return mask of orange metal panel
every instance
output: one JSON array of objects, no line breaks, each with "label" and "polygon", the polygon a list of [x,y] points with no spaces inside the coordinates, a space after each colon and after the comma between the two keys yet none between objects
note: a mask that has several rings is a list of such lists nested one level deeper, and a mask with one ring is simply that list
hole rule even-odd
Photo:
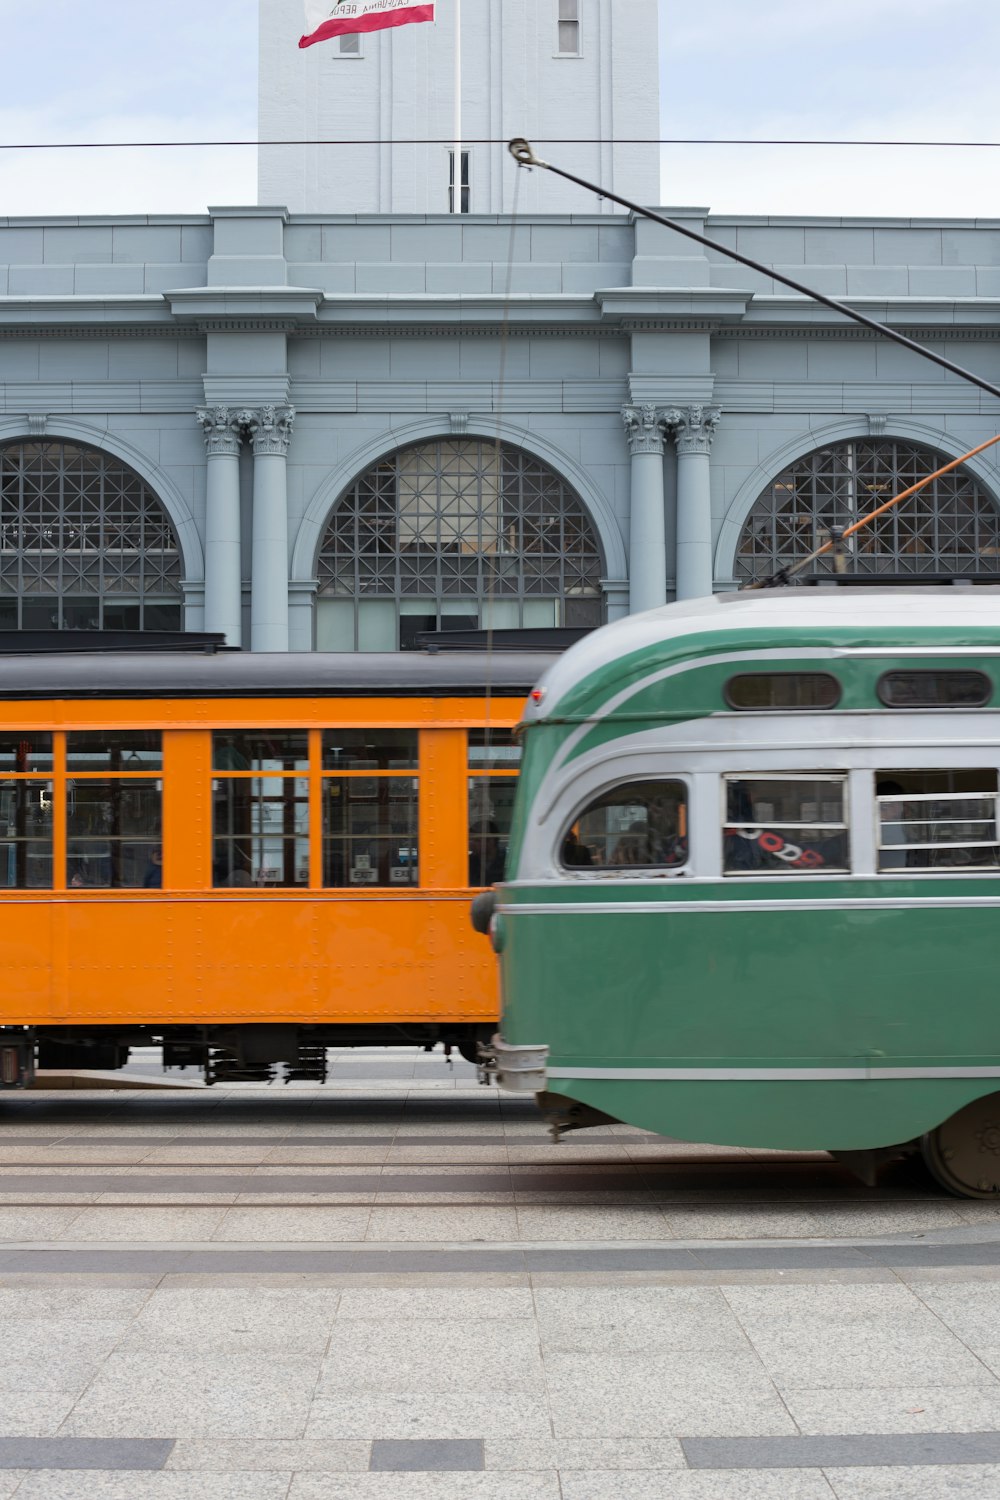
[{"label": "orange metal panel", "polygon": [[466,785],[467,733],[463,730],[421,731],[419,742],[419,761],[421,769],[419,824],[420,885],[425,888],[453,890],[467,886],[468,879],[468,842]]},{"label": "orange metal panel", "polygon": [[[169,1025],[177,1023],[304,1022],[352,1023],[444,1021],[492,1022],[497,1015],[495,968],[490,946],[470,929],[467,896],[393,895],[359,898],[294,892],[289,899],[274,899],[275,894],[237,891],[205,897],[165,897],[157,892],[95,893],[61,899],[54,909],[39,903],[18,903],[17,917],[0,943],[6,990],[0,1013],[5,1024]],[[48,999],[53,920],[64,928],[71,986],[67,1004],[57,1012]]]},{"label": "orange metal panel", "polygon": [[170,890],[209,890],[211,883],[212,831],[211,784],[211,736],[209,732],[171,731],[163,735],[163,888]]},{"label": "orange metal panel", "polygon": [[513,728],[521,718],[522,701],[512,699],[351,698],[328,697],[313,699],[290,698],[234,699],[63,700],[32,702],[0,701],[0,726],[29,730],[155,728],[290,728],[334,726],[430,727],[453,728],[491,723],[496,728]]}]

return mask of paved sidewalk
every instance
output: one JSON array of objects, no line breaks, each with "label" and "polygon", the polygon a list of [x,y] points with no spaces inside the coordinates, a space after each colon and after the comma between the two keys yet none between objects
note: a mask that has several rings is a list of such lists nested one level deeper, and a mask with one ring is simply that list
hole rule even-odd
[{"label": "paved sidewalk", "polygon": [[30,1095],[0,1106],[0,1500],[616,1500],[997,1500],[1000,1495],[1000,1209],[945,1198],[911,1167],[866,1190],[827,1158],[667,1142],[618,1126],[552,1147],[529,1105],[462,1082],[436,1091],[442,1058],[420,1060],[420,1080],[392,1078],[379,1055],[353,1055],[366,1089]]}]

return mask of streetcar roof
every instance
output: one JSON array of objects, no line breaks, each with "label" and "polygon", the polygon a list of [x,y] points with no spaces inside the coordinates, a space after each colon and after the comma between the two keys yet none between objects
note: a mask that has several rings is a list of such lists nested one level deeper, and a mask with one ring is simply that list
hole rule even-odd
[{"label": "streetcar roof", "polygon": [[263,653],[227,652],[201,655],[171,652],[113,652],[0,655],[0,700],[25,700],[91,698],[164,698],[481,697],[486,696],[523,697],[555,659],[551,654],[531,652]]},{"label": "streetcar roof", "polygon": [[887,650],[909,644],[1000,649],[1000,586],[861,589],[831,587],[791,588],[719,594],[680,602],[621,619],[585,637],[552,664],[539,686],[541,697],[526,707],[527,723],[559,716],[560,705],[570,691],[592,678],[607,686],[616,674],[628,671],[644,673],[680,659],[712,656],[729,649],[820,645],[847,654],[860,649]]}]

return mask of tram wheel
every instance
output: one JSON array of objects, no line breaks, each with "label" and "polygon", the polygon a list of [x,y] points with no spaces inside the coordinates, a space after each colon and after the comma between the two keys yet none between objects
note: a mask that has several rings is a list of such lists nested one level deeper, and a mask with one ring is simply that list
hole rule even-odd
[{"label": "tram wheel", "polygon": [[935,1179],[952,1194],[969,1198],[990,1199],[1000,1194],[1000,1092],[973,1101],[922,1138],[921,1148],[924,1161]]}]

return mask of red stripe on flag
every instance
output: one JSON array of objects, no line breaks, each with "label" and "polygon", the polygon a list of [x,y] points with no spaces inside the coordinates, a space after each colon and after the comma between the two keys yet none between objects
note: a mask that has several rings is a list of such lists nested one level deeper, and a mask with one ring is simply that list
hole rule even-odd
[{"label": "red stripe on flag", "polygon": [[419,22],[432,22],[434,18],[434,3],[409,5],[393,11],[376,13],[344,20],[328,19],[310,35],[301,37],[298,46],[302,49],[339,35],[363,33]]}]

